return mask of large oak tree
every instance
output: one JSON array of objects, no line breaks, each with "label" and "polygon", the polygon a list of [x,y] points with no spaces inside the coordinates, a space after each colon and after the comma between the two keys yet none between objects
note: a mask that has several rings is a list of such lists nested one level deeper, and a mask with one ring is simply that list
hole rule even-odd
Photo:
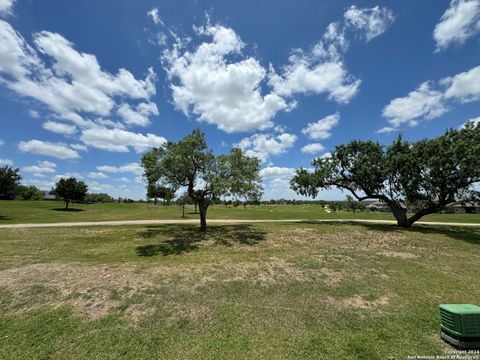
[{"label": "large oak tree", "polygon": [[[399,226],[408,227],[423,216],[440,211],[448,204],[460,198],[476,198],[479,193],[472,188],[474,184],[480,182],[480,124],[469,123],[461,129],[451,129],[439,137],[412,142],[404,140],[399,136],[392,144],[386,147],[371,141],[355,141],[336,147],[329,156],[313,160],[313,172],[300,168],[291,180],[291,187],[299,194],[315,197],[320,189],[338,188],[349,192],[359,201],[371,199],[381,201],[389,206],[396,219]],[[409,217],[406,205],[410,205],[416,210]]]},{"label": "large oak tree", "polygon": [[204,135],[200,130],[196,129],[189,135],[177,142],[168,141],[159,148],[154,148],[142,157],[142,165],[144,169],[144,177],[148,183],[158,183],[173,189],[185,187],[191,199],[198,204],[200,212],[200,231],[205,232],[207,228],[206,218],[209,205],[215,200],[227,196],[244,198],[249,199],[258,197],[262,190],[261,179],[259,174],[260,168],[260,161],[255,158],[246,156],[239,148],[233,148],[229,154],[215,155],[207,146]]}]

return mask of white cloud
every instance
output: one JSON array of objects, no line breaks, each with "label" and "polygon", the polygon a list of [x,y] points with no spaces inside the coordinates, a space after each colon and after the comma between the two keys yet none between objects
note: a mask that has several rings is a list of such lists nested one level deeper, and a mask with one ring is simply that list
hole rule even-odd
[{"label": "white cloud", "polygon": [[52,174],[56,172],[56,168],[57,166],[55,163],[47,161],[39,161],[37,165],[29,166],[22,168],[22,172],[23,171],[27,173],[42,174]]},{"label": "white cloud", "polygon": [[336,114],[329,115],[313,123],[309,123],[306,128],[302,129],[302,133],[309,137],[310,139],[317,140],[321,140],[326,139],[330,137],[332,128],[337,125],[340,119],[339,113],[334,113]]},{"label": "white cloud", "polygon": [[398,128],[386,126],[387,127],[384,127],[376,131],[376,135],[377,134],[389,133],[398,131]]},{"label": "white cloud", "polygon": [[129,152],[129,147],[133,147],[138,152],[142,152],[154,147],[160,147],[166,140],[165,138],[148,133],[147,135],[127,131],[119,129],[110,129],[99,127],[96,128],[87,129],[82,132],[81,139],[86,145],[103,150],[115,152]]},{"label": "white cloud", "polygon": [[5,143],[3,139],[0,139],[0,146],[3,146]]},{"label": "white cloud", "polygon": [[0,159],[0,166],[7,166],[5,165],[9,166],[13,165],[13,164],[12,160],[8,159]]},{"label": "white cloud", "polygon": [[155,24],[159,24],[160,22],[163,26],[163,23],[159,15],[158,7],[157,9],[156,7],[147,12],[147,16],[150,16]]},{"label": "white cloud", "polygon": [[15,1],[16,0],[0,0],[0,16],[4,16],[12,14],[12,10],[13,4]]},{"label": "white cloud", "polygon": [[128,172],[132,173],[136,175],[140,175],[143,174],[143,169],[141,165],[137,163],[129,163],[119,166],[111,166],[109,165],[97,166],[97,170],[104,172],[113,173],[123,173]]},{"label": "white cloud", "polygon": [[440,51],[445,49],[452,44],[462,45],[466,40],[480,32],[480,1],[476,0],[452,0],[449,7],[445,12],[436,26],[434,30],[433,36],[436,42],[436,51]]},{"label": "white cloud", "polygon": [[[266,71],[260,64],[258,60],[252,57],[243,58],[241,52],[244,44],[236,33],[231,29],[219,25],[215,26],[208,25],[196,29],[198,35],[211,37],[211,42],[205,42],[198,46],[193,52],[185,51],[181,53],[181,45],[177,44],[173,49],[165,52],[163,58],[163,62],[169,78],[172,82],[170,86],[173,93],[173,101],[176,108],[187,115],[191,113],[198,115],[199,120],[215,125],[228,133],[268,128],[272,125],[271,121],[277,112],[289,108],[284,100],[275,93],[262,94],[261,84],[266,77]],[[232,56],[242,59],[235,62],[227,61]]]},{"label": "white cloud", "polygon": [[76,128],[75,126],[57,122],[53,121],[48,121],[43,124],[43,128],[49,131],[60,134],[68,135],[72,135],[76,133]]},{"label": "white cloud", "polygon": [[460,128],[464,128],[467,123],[472,122],[475,126],[480,123],[480,115],[479,117],[468,119],[464,124],[460,126]]},{"label": "white cloud", "polygon": [[383,110],[383,115],[394,128],[398,128],[402,124],[407,123],[411,126],[416,126],[420,118],[432,119],[440,116],[448,111],[448,109],[444,103],[443,94],[441,91],[432,89],[432,84],[428,82],[424,82],[419,87],[419,88],[411,92],[406,97],[393,99]]},{"label": "white cloud", "polygon": [[148,126],[150,123],[149,117],[152,115],[158,115],[159,113],[157,106],[153,103],[141,103],[134,109],[128,104],[122,104],[117,111],[118,115],[129,125]]},{"label": "white cloud", "polygon": [[82,144],[70,144],[70,147],[76,150],[81,151],[86,151],[88,150],[87,146],[86,146]]},{"label": "white cloud", "polygon": [[352,26],[361,32],[367,41],[369,41],[385,32],[391,25],[394,22],[395,18],[392,11],[386,8],[382,8],[378,6],[371,8],[366,8],[360,9],[355,6],[352,6],[343,14],[347,25]]},{"label": "white cloud", "polygon": [[284,133],[276,136],[264,134],[256,134],[246,138],[243,138],[239,143],[234,145],[235,146],[241,149],[249,156],[256,157],[265,163],[269,158],[271,156],[279,155],[285,153],[289,148],[293,147],[296,140],[297,140],[297,136],[292,134]]},{"label": "white cloud", "polygon": [[107,175],[102,172],[89,172],[87,176],[88,177],[94,179],[104,179],[108,178],[108,175]]},{"label": "white cloud", "polygon": [[290,97],[297,93],[310,94],[328,94],[328,98],[339,103],[348,103],[358,92],[361,82],[348,72],[345,66],[343,57],[349,46],[349,31],[354,29],[354,34],[360,34],[368,41],[384,32],[392,24],[394,17],[389,9],[376,7],[359,9],[353,6],[344,13],[344,22],[338,22],[329,24],[320,41],[315,44],[309,52],[299,49],[295,50],[289,59],[289,64],[283,68],[280,75],[271,67],[269,81],[275,92],[281,96]]},{"label": "white cloud", "polygon": [[294,168],[282,167],[270,166],[272,167],[268,167],[261,169],[260,174],[261,177],[266,179],[277,178],[289,178],[294,175],[295,171],[295,169]]},{"label": "white cloud", "polygon": [[323,152],[325,149],[325,148],[322,144],[318,143],[310,143],[301,148],[301,152],[303,153],[316,154]]},{"label": "white cloud", "polygon": [[445,98],[450,99],[454,99],[458,100],[463,103],[465,103],[480,100],[480,66],[476,66],[478,67],[473,68],[468,71],[460,73],[452,77],[449,77],[441,80],[441,84],[448,86],[445,92]]},{"label": "white cloud", "polygon": [[68,145],[61,143],[57,143],[47,142],[39,140],[32,140],[28,141],[21,141],[18,147],[20,151],[24,152],[28,152],[40,155],[55,157],[61,159],[74,159],[80,157],[78,152],[68,147]]},{"label": "white cloud", "polygon": [[[127,101],[138,102],[146,104],[153,108],[150,104],[150,98],[156,94],[155,82],[156,78],[155,72],[150,68],[144,80],[136,79],[132,73],[122,67],[115,75],[102,70],[95,55],[83,53],[76,50],[73,44],[59,34],[45,31],[33,34],[33,43],[34,47],[29,45],[21,35],[14,30],[10,24],[0,20],[0,83],[21,96],[32,98],[45,105],[51,110],[56,118],[63,120],[68,120],[83,128],[91,126],[94,122],[82,119],[85,115],[99,117],[110,115]],[[144,105],[130,105],[143,110]],[[141,114],[147,116],[156,111]]]}]

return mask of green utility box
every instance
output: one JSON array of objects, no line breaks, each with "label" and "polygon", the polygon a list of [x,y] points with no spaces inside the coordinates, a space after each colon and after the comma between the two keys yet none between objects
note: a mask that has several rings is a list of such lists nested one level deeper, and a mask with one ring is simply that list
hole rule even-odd
[{"label": "green utility box", "polygon": [[438,307],[440,308],[441,328],[441,337],[446,341],[462,349],[480,349],[480,307],[472,304],[442,304]]}]

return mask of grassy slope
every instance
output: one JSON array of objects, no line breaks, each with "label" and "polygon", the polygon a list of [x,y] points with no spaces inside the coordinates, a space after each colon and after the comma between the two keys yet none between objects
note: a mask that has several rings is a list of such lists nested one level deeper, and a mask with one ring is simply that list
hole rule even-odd
[{"label": "grassy slope", "polygon": [[[20,201],[0,201],[0,224],[19,223],[31,223],[75,221],[128,220],[153,219],[181,219],[181,207],[176,205],[168,206],[154,206],[150,204],[135,203],[131,204],[95,204],[89,205],[75,204],[71,207],[76,211],[63,211],[63,202],[40,201],[36,202]],[[279,206],[268,206],[228,208],[220,205],[210,207],[208,217],[212,219],[336,219],[340,218],[347,219],[393,219],[392,215],[388,213],[345,212],[327,213],[317,205]],[[422,220],[454,222],[480,222],[480,215],[445,215],[435,214],[423,218]],[[193,213],[193,206],[186,208],[186,218],[192,219],[199,217]]]},{"label": "grassy slope", "polygon": [[[408,354],[442,354],[447,347],[438,338],[438,303],[477,302],[480,297],[478,266],[480,259],[480,229],[442,228],[419,227],[409,231],[378,225],[318,225],[296,224],[213,226],[206,239],[197,236],[196,227],[183,225],[106,227],[55,229],[0,230],[0,358],[104,359],[167,358],[282,358],[315,359],[322,358],[365,359],[406,358]],[[108,303],[108,310],[100,316],[91,316]]]}]

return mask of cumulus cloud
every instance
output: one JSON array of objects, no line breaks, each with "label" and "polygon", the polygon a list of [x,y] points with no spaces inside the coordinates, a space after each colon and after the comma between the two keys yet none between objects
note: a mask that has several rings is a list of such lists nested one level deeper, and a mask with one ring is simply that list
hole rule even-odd
[{"label": "cumulus cloud", "polygon": [[270,83],[278,95],[290,97],[297,93],[308,94],[327,94],[329,99],[341,103],[348,103],[358,92],[361,81],[349,73],[345,66],[343,57],[348,48],[350,34],[353,29],[353,36],[359,35],[369,41],[384,32],[390,26],[394,19],[393,14],[389,9],[377,7],[360,9],[353,6],[344,13],[344,21],[329,24],[321,39],[308,51],[297,49],[291,55],[288,63],[279,75],[271,66],[270,71]]},{"label": "cumulus cloud", "polygon": [[302,153],[317,154],[322,152],[326,149],[325,148],[322,144],[318,143],[311,143],[302,147],[301,150]]},{"label": "cumulus cloud", "polygon": [[4,16],[12,14],[12,8],[15,0],[0,0],[0,16]]},{"label": "cumulus cloud", "polygon": [[88,177],[94,179],[104,179],[108,178],[108,175],[107,175],[102,172],[89,172],[87,176]]},{"label": "cumulus cloud", "polygon": [[76,128],[75,126],[57,122],[53,121],[48,121],[43,124],[43,128],[49,131],[60,134],[67,135],[72,135],[76,133]]},{"label": "cumulus cloud", "polygon": [[407,124],[411,126],[416,126],[420,120],[437,118],[449,111],[456,102],[462,103],[466,103],[480,100],[480,65],[467,71],[448,77],[442,79],[437,83],[430,81],[424,82],[415,90],[410,92],[407,96],[394,99],[383,109],[383,115],[388,121],[390,125],[378,130],[377,133],[384,133],[396,131],[403,124]]},{"label": "cumulus cloud", "polygon": [[12,160],[8,159],[0,159],[0,166],[9,166],[13,165],[13,164]]},{"label": "cumulus cloud", "polygon": [[249,156],[256,157],[263,162],[267,161],[269,157],[279,155],[285,153],[290,148],[294,146],[297,136],[289,133],[283,133],[277,136],[264,134],[256,134],[246,138],[243,138],[238,144],[233,145],[241,149]]},{"label": "cumulus cloud", "polygon": [[27,173],[42,174],[52,174],[56,172],[56,168],[57,166],[55,163],[47,161],[38,161],[37,165],[27,166],[21,169],[25,172]]},{"label": "cumulus cloud", "polygon": [[104,172],[113,173],[123,173],[127,172],[132,173],[136,175],[140,175],[143,173],[143,169],[140,164],[136,163],[129,163],[119,166],[113,166],[109,165],[97,166],[97,170]]},{"label": "cumulus cloud", "polygon": [[266,179],[277,178],[290,178],[295,173],[295,169],[294,168],[282,167],[281,167],[272,166],[261,169],[260,174],[261,177]]},{"label": "cumulus cloud", "polygon": [[70,144],[70,147],[76,150],[81,151],[86,151],[88,150],[87,146],[86,146],[82,144]]},{"label": "cumulus cloud", "polygon": [[61,159],[74,159],[80,157],[77,151],[73,150],[67,145],[63,143],[55,143],[38,140],[32,140],[28,141],[21,141],[18,146],[19,150],[23,152],[27,152],[35,154],[40,155],[55,157]]},{"label": "cumulus cloud", "polygon": [[310,139],[315,140],[319,140],[328,139],[331,135],[331,131],[333,127],[337,125],[340,119],[339,113],[334,113],[336,114],[329,115],[313,123],[309,123],[306,128],[302,129],[302,133],[309,137]]},{"label": "cumulus cloud", "polygon": [[453,44],[461,45],[467,40],[480,32],[480,1],[476,0],[452,0],[449,7],[445,12],[436,26],[434,30],[433,36],[436,42],[436,51],[441,51]]},{"label": "cumulus cloud", "polygon": [[428,82],[423,82],[416,90],[412,91],[405,97],[392,100],[383,110],[383,116],[386,117],[391,125],[396,128],[405,123],[409,124],[411,126],[416,126],[420,118],[432,119],[440,116],[449,111],[444,102],[443,92],[433,89],[432,88],[432,83]]},{"label": "cumulus cloud", "polygon": [[444,86],[448,86],[445,92],[445,98],[450,99],[454,99],[464,103],[480,100],[480,65],[468,71],[460,73],[452,77],[446,78],[440,81]]},{"label": "cumulus cloud", "polygon": [[328,98],[340,103],[348,103],[358,91],[361,81],[349,73],[345,66],[343,56],[348,47],[347,33],[364,34],[366,39],[370,40],[386,30],[393,20],[392,12],[384,8],[377,7],[370,9],[350,8],[342,21],[330,24],[321,39],[309,50],[295,49],[292,53],[287,64],[278,71],[271,65],[266,69],[257,58],[244,55],[245,45],[233,29],[219,25],[212,25],[208,22],[206,26],[195,27],[196,35],[208,39],[192,49],[186,49],[186,43],[180,39],[169,49],[165,50],[162,57],[162,62],[170,80],[173,102],[176,108],[188,116],[194,114],[201,121],[216,125],[220,129],[229,133],[244,131],[262,130],[274,126],[272,121],[278,112],[291,110],[298,104],[294,98],[295,94],[326,94]]},{"label": "cumulus cloud", "polygon": [[[278,111],[287,109],[287,105],[281,97],[274,93],[262,94],[261,84],[266,77],[266,71],[261,65],[258,60],[252,57],[243,57],[241,52],[244,46],[239,36],[230,28],[218,25],[196,28],[197,35],[209,37],[212,41],[204,42],[192,51],[181,51],[181,47],[178,43],[173,49],[165,51],[163,58],[163,63],[171,83],[172,94],[175,107],[187,115],[191,113],[198,115],[199,120],[215,125],[220,129],[229,133],[259,129],[264,129],[272,125],[271,120]],[[238,61],[228,61],[229,56],[235,56],[242,59]]]},{"label": "cumulus cloud", "polygon": [[357,8],[356,6],[352,6],[343,14],[348,27],[351,26],[357,29],[364,38],[369,41],[385,32],[392,24],[394,22],[395,18],[391,10],[377,6],[372,8]]},{"label": "cumulus cloud", "polygon": [[120,117],[124,120],[126,124],[140,126],[148,126],[150,123],[149,117],[152,115],[158,115],[159,113],[157,106],[153,103],[141,103],[134,109],[128,104],[122,104],[119,108],[117,112]]},{"label": "cumulus cloud", "polygon": [[398,128],[386,126],[376,131],[375,133],[378,134],[390,133],[398,131]]},{"label": "cumulus cloud", "polygon": [[99,149],[115,152],[129,152],[129,148],[132,147],[137,152],[143,152],[153,147],[158,147],[167,141],[165,138],[152,134],[148,133],[145,135],[138,133],[131,132],[120,129],[111,129],[100,127],[87,129],[82,131],[81,140],[87,145]]},{"label": "cumulus cloud", "polygon": [[[152,68],[148,69],[145,79],[137,79],[130,71],[121,68],[114,75],[102,69],[95,55],[81,52],[75,49],[75,45],[59,34],[45,31],[33,34],[33,41],[31,45],[7,22],[0,20],[0,84],[21,96],[34,99],[47,107],[51,112],[50,116],[58,120],[67,120],[84,129],[115,122],[103,118],[107,116],[116,115],[128,126],[144,126],[149,124],[149,116],[158,114],[158,107],[150,100],[156,93],[156,75]],[[48,123],[51,129],[59,130],[59,125]],[[117,122],[115,127],[124,127],[122,123]],[[63,130],[68,132],[67,128],[63,126]]]}]

